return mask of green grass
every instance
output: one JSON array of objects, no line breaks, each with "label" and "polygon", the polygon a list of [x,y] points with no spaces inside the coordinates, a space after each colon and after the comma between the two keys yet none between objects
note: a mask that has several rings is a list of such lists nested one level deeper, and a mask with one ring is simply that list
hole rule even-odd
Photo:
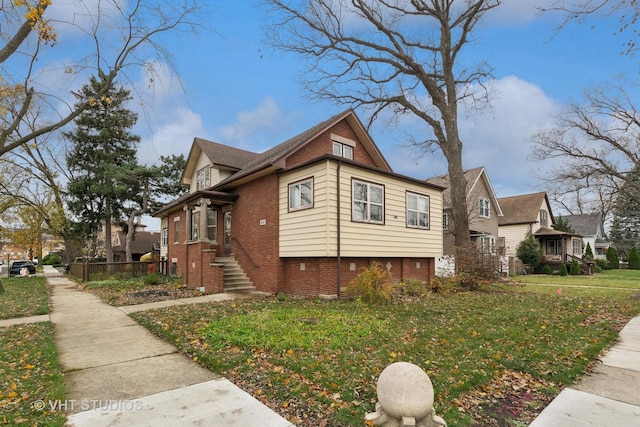
[{"label": "green grass", "polygon": [[[640,302],[618,293],[616,302],[589,292],[584,293],[530,292],[527,286],[494,286],[483,292],[453,294],[448,296],[430,295],[422,299],[385,305],[366,305],[357,301],[323,301],[300,299],[268,299],[174,307],[133,314],[134,318],[159,335],[174,343],[184,352],[216,372],[222,374],[299,426],[315,426],[325,422],[333,426],[363,425],[363,415],[374,410],[376,381],[383,368],[395,361],[410,361],[426,371],[434,384],[436,408],[450,426],[484,425],[482,416],[502,417],[503,425],[522,425],[524,413],[501,415],[499,404],[511,408],[502,397],[514,387],[504,383],[505,373],[512,378],[527,378],[527,389],[550,399],[565,385],[573,383],[601,351],[615,340],[618,332],[631,317],[640,311]],[[484,395],[476,405],[464,405],[479,395]],[[462,408],[474,407],[474,413]]]},{"label": "green grass", "polygon": [[524,275],[516,276],[514,280],[521,283],[530,284],[574,285],[581,286],[588,286],[614,288],[623,288],[640,290],[640,270],[606,270],[601,273],[597,273],[590,276],[573,276],[569,275],[565,276],[553,275]]},{"label": "green grass", "polygon": [[65,426],[66,417],[62,412],[51,412],[51,402],[65,399],[65,391],[63,383],[63,375],[57,361],[57,356],[53,336],[53,325],[49,322],[37,323],[0,328],[0,383],[0,425],[19,426],[17,425],[59,427]]},{"label": "green grass", "polygon": [[5,291],[0,293],[0,319],[7,319],[40,315],[49,313],[48,299],[44,277],[34,277],[27,277],[0,278],[0,282]]}]

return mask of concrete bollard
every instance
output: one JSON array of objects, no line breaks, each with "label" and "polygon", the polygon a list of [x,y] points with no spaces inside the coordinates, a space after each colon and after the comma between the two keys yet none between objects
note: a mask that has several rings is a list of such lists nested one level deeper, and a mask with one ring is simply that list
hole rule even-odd
[{"label": "concrete bollard", "polygon": [[429,376],[420,368],[412,363],[404,362],[397,362],[388,366],[381,372],[377,384],[377,391],[378,401],[375,412],[366,415],[365,420],[374,422],[376,426],[391,427],[447,427],[446,422],[440,417],[435,415],[435,411],[433,407],[434,399],[434,390]]}]

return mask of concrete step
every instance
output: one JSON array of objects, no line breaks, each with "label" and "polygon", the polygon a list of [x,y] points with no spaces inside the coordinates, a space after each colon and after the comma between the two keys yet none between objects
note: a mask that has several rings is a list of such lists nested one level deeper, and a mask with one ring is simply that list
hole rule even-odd
[{"label": "concrete step", "polygon": [[224,257],[216,257],[215,262],[223,265],[224,271],[223,275],[224,287],[225,292],[255,291],[255,288],[242,268],[238,263],[234,256],[226,256]]}]

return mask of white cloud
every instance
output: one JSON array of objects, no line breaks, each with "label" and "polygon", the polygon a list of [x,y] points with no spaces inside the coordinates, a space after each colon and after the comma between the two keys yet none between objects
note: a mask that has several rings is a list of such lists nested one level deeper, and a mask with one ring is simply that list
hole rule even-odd
[{"label": "white cloud", "polygon": [[256,151],[261,151],[274,145],[281,142],[279,140],[275,142],[268,137],[274,135],[284,127],[291,119],[285,116],[277,103],[271,96],[262,100],[254,110],[248,111],[243,111],[236,114],[236,121],[232,124],[219,128],[217,132],[222,135],[224,144],[240,147]]},{"label": "white cloud", "polygon": [[494,82],[495,93],[491,109],[482,112],[468,119],[461,119],[459,125],[461,137],[464,144],[463,153],[464,168],[485,166],[497,192],[500,197],[533,191],[539,191],[535,177],[540,165],[528,159],[532,151],[531,137],[536,131],[550,127],[560,107],[538,87],[514,76],[509,76]]},{"label": "white cloud", "polygon": [[143,164],[157,164],[161,155],[166,156],[174,154],[178,155],[181,154],[187,155],[191,147],[194,137],[204,134],[201,116],[186,108],[179,107],[172,111],[172,120],[163,122],[151,135],[142,138],[138,152],[139,161]]}]

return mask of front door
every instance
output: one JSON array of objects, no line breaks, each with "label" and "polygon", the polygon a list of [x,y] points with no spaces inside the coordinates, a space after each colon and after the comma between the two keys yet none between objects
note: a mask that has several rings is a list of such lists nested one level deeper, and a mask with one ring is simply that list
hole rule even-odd
[{"label": "front door", "polygon": [[225,254],[231,253],[231,210],[223,213],[223,234],[224,232],[223,241],[223,249]]}]

